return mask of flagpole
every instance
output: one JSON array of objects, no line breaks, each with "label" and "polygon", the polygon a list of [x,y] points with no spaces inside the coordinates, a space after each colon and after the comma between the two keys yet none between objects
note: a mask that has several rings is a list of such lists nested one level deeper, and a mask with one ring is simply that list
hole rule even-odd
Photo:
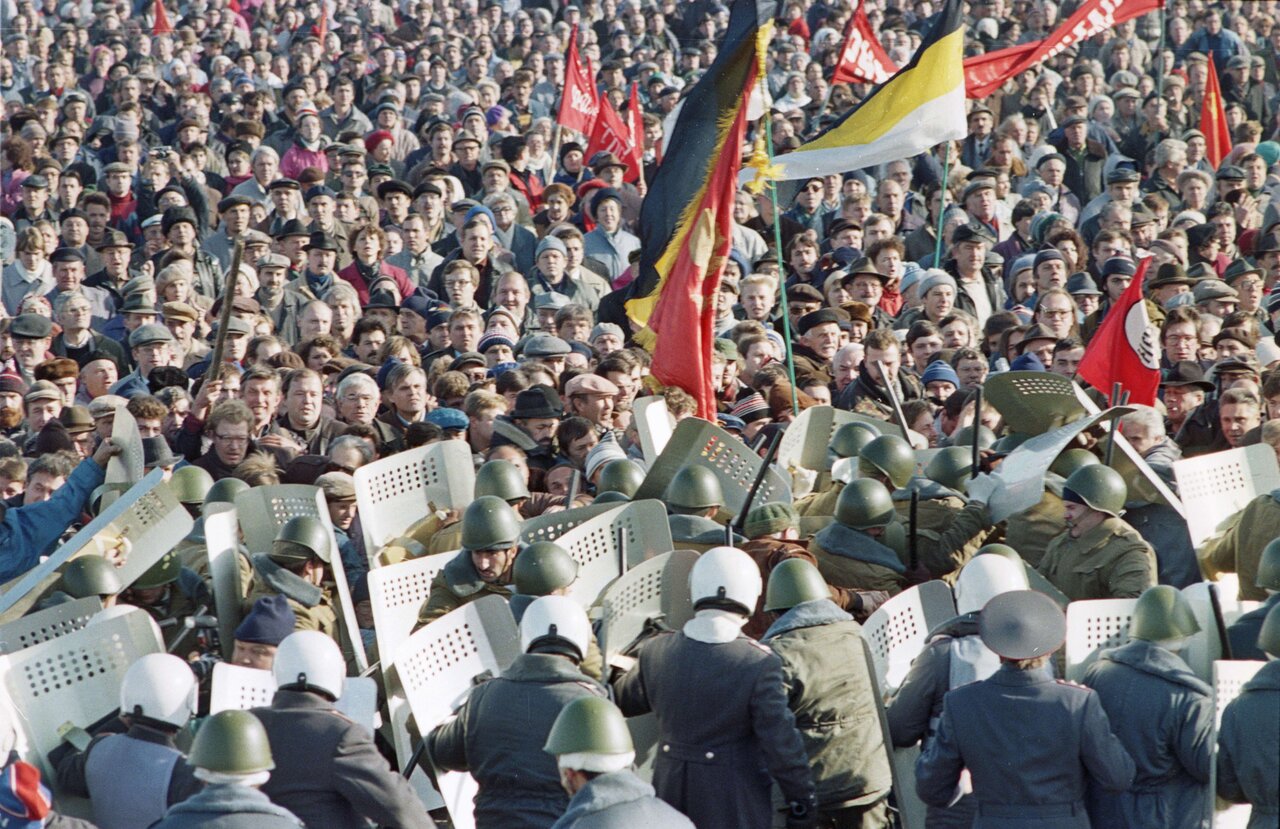
[{"label": "flagpole", "polygon": [[1160,16],[1160,32],[1158,46],[1158,51],[1160,66],[1157,76],[1157,95],[1162,97],[1165,76],[1171,67],[1166,67],[1163,62],[1163,56],[1165,44],[1167,21],[1166,11],[1167,7],[1167,0],[1161,3],[1159,14]]},{"label": "flagpole", "polygon": [[[798,397],[792,348],[789,315],[789,309],[786,292],[780,221],[781,216],[778,203],[776,180],[770,179],[768,183],[772,205],[775,252],[779,275],[779,291],[782,310],[782,323],[786,362],[791,391],[792,416],[799,416]],[[766,110],[765,115],[762,120],[766,135],[766,141],[770,167],[774,159],[774,150],[771,127],[772,115],[770,110]]]},{"label": "flagpole", "polygon": [[553,182],[558,173],[559,165],[559,151],[562,139],[562,126],[557,122],[554,130],[551,156],[553,161],[552,176]]},{"label": "flagpole", "polygon": [[948,185],[949,175],[949,166],[952,142],[947,140],[944,144],[944,167],[939,198],[940,204],[939,215],[937,219],[937,235],[935,247],[935,258],[933,264],[933,268],[941,268],[941,258],[943,238],[943,232],[946,203],[945,192]]}]

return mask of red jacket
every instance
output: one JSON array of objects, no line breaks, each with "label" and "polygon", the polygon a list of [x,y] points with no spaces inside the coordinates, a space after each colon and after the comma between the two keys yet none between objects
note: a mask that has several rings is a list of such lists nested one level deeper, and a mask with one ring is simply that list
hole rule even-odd
[{"label": "red jacket", "polygon": [[[369,286],[359,271],[355,262],[337,272],[337,276],[351,285],[356,291],[362,306],[369,302]],[[416,291],[416,287],[402,268],[390,265],[385,262],[379,263],[380,275],[394,279],[402,298],[410,296]]]}]

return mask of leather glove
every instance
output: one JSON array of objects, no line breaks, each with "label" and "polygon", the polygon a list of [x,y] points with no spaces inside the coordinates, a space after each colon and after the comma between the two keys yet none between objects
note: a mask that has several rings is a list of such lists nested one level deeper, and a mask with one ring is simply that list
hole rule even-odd
[{"label": "leather glove", "polygon": [[890,598],[890,594],[886,591],[872,590],[858,590],[853,592],[853,606],[850,611],[857,621],[865,621],[870,615]]}]

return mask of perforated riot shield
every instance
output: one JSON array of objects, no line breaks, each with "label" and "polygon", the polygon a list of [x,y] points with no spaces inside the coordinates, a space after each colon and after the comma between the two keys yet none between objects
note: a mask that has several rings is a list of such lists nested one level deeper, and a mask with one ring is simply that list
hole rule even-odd
[{"label": "perforated riot shield", "polygon": [[1214,534],[1219,524],[1242,509],[1256,497],[1280,488],[1280,471],[1274,451],[1265,443],[1207,454],[1174,462],[1173,466],[1192,543],[1197,547]]},{"label": "perforated riot shield", "polygon": [[113,422],[112,438],[122,449],[122,453],[109,459],[104,479],[106,483],[122,482],[132,484],[136,483],[142,479],[145,472],[145,459],[141,436],[135,419],[125,406],[116,406]]},{"label": "perforated riot shield", "polygon": [[389,456],[357,469],[354,475],[357,499],[366,548],[372,554],[428,513],[431,504],[440,509],[464,509],[471,501],[474,493],[475,471],[469,445],[462,441],[440,441]]},{"label": "perforated riot shield", "polygon": [[634,401],[633,418],[639,437],[644,458],[650,465],[659,456],[672,436],[676,423],[668,409],[664,398],[660,396],[639,397]]},{"label": "perforated riot shield", "polygon": [[[741,510],[763,460],[740,440],[718,426],[697,418],[687,418],[679,423],[666,447],[651,467],[633,500],[663,499],[668,485],[677,472],[685,466],[693,464],[705,466],[716,474],[724,494],[726,511],[721,510],[724,518],[735,517]],[[791,502],[790,486],[776,468],[770,468],[755,498],[756,504],[772,501]]]},{"label": "perforated riot shield", "polygon": [[240,554],[238,550],[239,531],[235,507],[230,504],[212,504],[204,514],[204,531],[216,612],[219,625],[219,636],[223,657],[230,660],[234,645],[234,631],[240,622],[243,599],[238,558]]},{"label": "perforated riot shield", "polygon": [[97,596],[88,596],[34,612],[0,626],[0,654],[8,654],[43,643],[83,628],[92,616],[103,608],[101,601]]},{"label": "perforated riot shield", "polygon": [[163,481],[163,470],[156,469],[107,508],[44,561],[30,571],[0,596],[0,614],[13,607],[75,556],[83,552],[99,554],[122,539],[129,541],[129,553],[119,571],[122,584],[129,585],[178,544],[193,529],[193,520]]}]

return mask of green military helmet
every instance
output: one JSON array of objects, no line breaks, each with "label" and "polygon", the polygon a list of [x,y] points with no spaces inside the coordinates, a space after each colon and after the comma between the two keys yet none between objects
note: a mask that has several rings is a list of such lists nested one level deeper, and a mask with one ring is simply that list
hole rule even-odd
[{"label": "green military helmet", "polygon": [[125,482],[111,482],[99,485],[91,492],[88,502],[88,510],[91,515],[97,516],[131,488],[132,484]]},{"label": "green military helmet", "polygon": [[484,463],[476,473],[474,493],[476,497],[487,496],[496,496],[510,504],[530,498],[530,494],[524,477],[513,464],[505,460],[494,460]]},{"label": "green military helmet", "polygon": [[462,548],[471,551],[506,550],[516,545],[520,533],[521,521],[515,510],[505,501],[495,496],[482,496],[473,501],[464,512],[462,520],[461,541]]},{"label": "green military helmet", "polygon": [[802,559],[792,558],[779,563],[771,572],[768,581],[764,609],[771,612],[788,610],[802,603],[824,599],[829,599],[831,594],[827,584],[817,568],[809,562]]},{"label": "green military helmet", "polygon": [[1001,543],[992,543],[981,546],[975,553],[975,555],[989,554],[1002,556],[1025,566],[1025,562],[1017,551],[1009,545]]},{"label": "green military helmet", "polygon": [[224,503],[234,504],[236,496],[250,488],[246,482],[236,478],[223,478],[215,482],[206,494],[203,504],[206,512],[212,504]]},{"label": "green military helmet", "polygon": [[775,501],[762,504],[750,510],[743,526],[743,532],[748,539],[754,539],[799,528],[800,518],[794,507],[788,503]]},{"label": "green military helmet", "polygon": [[181,572],[181,559],[172,551],[163,556],[132,583],[131,588],[144,590],[160,588],[176,582]]},{"label": "green military helmet", "polygon": [[120,593],[124,588],[117,568],[98,555],[85,555],[75,559],[68,564],[62,575],[62,590],[77,599],[93,596],[110,596]]},{"label": "green military helmet", "polygon": [[618,459],[606,463],[602,468],[596,484],[597,493],[618,492],[630,499],[639,488],[646,474],[636,462],[626,459]]},{"label": "green military helmet", "polygon": [[890,493],[880,482],[867,478],[861,478],[853,480],[843,488],[838,498],[834,513],[835,520],[839,523],[857,530],[864,530],[886,526],[894,520],[896,513]]},{"label": "green military helmet", "polygon": [[915,471],[916,459],[909,443],[902,438],[895,435],[880,435],[866,444],[859,455],[858,466],[859,475],[865,477],[882,476],[888,479],[894,487],[899,488],[906,486]]},{"label": "green military helmet", "polygon": [[703,512],[711,508],[724,506],[724,497],[720,483],[714,472],[705,466],[689,465],[679,470],[671,480],[666,491],[666,499],[670,512],[677,514],[690,514]]},{"label": "green military helmet", "polygon": [[520,551],[515,560],[512,573],[515,589],[520,594],[530,596],[545,596],[569,586],[577,578],[578,562],[561,546],[551,541],[540,541],[532,544]]},{"label": "green military helmet", "polygon": [[895,519],[885,526],[879,541],[892,550],[905,562],[909,554],[908,535],[907,527],[902,521]]},{"label": "green military helmet", "polygon": [[1137,601],[1131,618],[1129,630],[1130,638],[1152,642],[1185,638],[1195,634],[1201,629],[1189,602],[1179,590],[1169,585],[1156,585],[1143,592]]},{"label": "green military helmet", "polygon": [[963,493],[972,471],[972,452],[965,447],[954,446],[939,449],[926,466],[924,472],[926,477],[952,490]]},{"label": "green military helmet", "polygon": [[849,458],[858,456],[865,446],[881,434],[874,426],[860,422],[850,422],[839,426],[832,435],[828,447],[829,452],[836,458]]},{"label": "green military helmet", "polygon": [[1084,467],[1101,464],[1097,456],[1085,449],[1079,447],[1066,449],[1058,455],[1049,467],[1049,471],[1064,478],[1068,478],[1077,470]]},{"label": "green military helmet", "polygon": [[1081,466],[1067,478],[1062,498],[1066,501],[1080,502],[1095,510],[1106,513],[1114,517],[1120,517],[1127,497],[1127,488],[1121,475],[1109,467],[1099,464]]},{"label": "green military helmet", "polygon": [[283,566],[299,565],[313,558],[326,563],[331,562],[331,534],[320,519],[312,516],[298,516],[287,521],[276,534],[269,555],[272,561]]},{"label": "green military helmet", "polygon": [[991,447],[992,450],[1001,453],[1010,453],[1027,441],[1031,439],[1032,435],[1019,432],[1009,432],[998,439]]},{"label": "green military helmet", "polygon": [[604,504],[609,503],[620,504],[627,503],[631,500],[625,493],[616,490],[602,492],[595,496],[593,504]]},{"label": "green military helmet", "polygon": [[544,746],[544,752],[558,756],[573,754],[604,755],[633,755],[634,747],[629,729],[621,712],[612,702],[598,696],[584,696],[573,700],[564,706],[554,722]]},{"label": "green military helmet", "polygon": [[222,711],[210,717],[201,725],[193,743],[189,761],[193,766],[213,772],[248,775],[271,770],[275,767],[268,736],[260,720],[248,711],[232,709]]},{"label": "green military helmet", "polygon": [[208,494],[215,484],[211,475],[204,468],[193,466],[186,466],[174,471],[168,484],[179,502],[185,505],[203,505]]},{"label": "green military helmet", "polygon": [[1276,605],[1268,612],[1261,627],[1257,643],[1259,649],[1273,657],[1280,658],[1280,605]]},{"label": "green military helmet", "polygon": [[[974,443],[975,428],[972,424],[957,430],[952,436],[950,445],[958,447],[972,447]],[[997,441],[996,436],[992,430],[984,425],[979,424],[977,428],[977,441],[980,449],[991,449]]]},{"label": "green military helmet", "polygon": [[1260,588],[1280,591],[1280,537],[1268,543],[1262,552],[1257,569],[1256,586]]}]

